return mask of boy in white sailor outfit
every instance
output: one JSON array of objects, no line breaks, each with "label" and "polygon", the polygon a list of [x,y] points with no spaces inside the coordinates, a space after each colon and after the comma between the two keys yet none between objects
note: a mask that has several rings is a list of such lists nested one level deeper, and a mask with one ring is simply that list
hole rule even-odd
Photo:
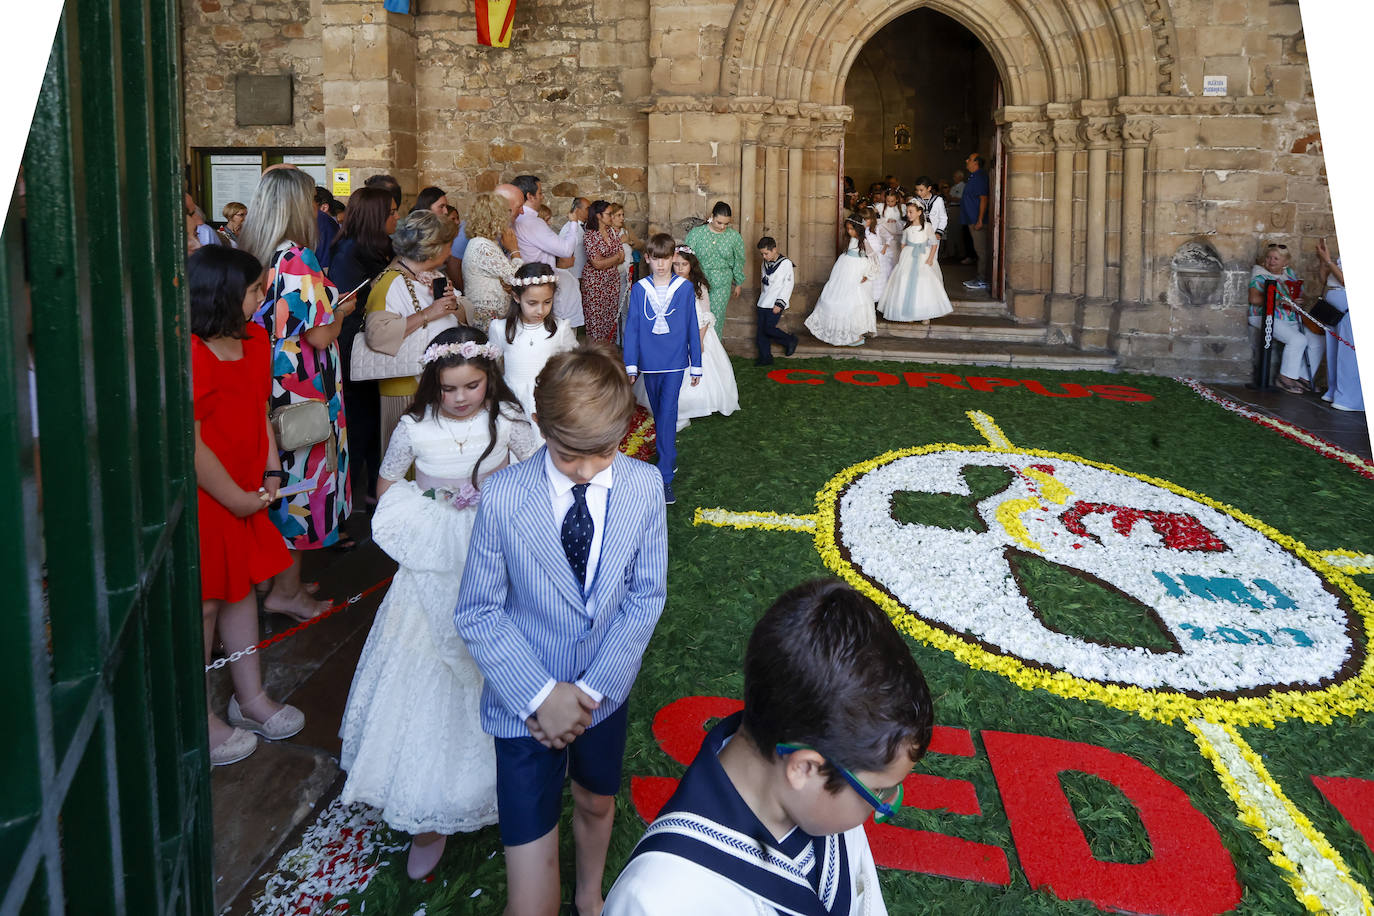
[{"label": "boy in white sailor outfit", "polygon": [[654,417],[659,470],[663,479],[665,502],[670,505],[675,502],[672,484],[676,468],[676,440],[678,404],[684,370],[690,372],[692,386],[699,385],[702,374],[702,346],[696,319],[695,293],[691,283],[672,272],[672,261],[676,244],[671,234],[657,233],[648,240],[645,252],[652,274],[640,280],[631,289],[624,331],[624,359],[631,384],[642,373],[650,407]]},{"label": "boy in white sailor outfit", "polygon": [[676,791],[646,832],[606,900],[603,916],[684,916],[700,914],[804,914],[808,916],[885,916],[886,911],[863,824],[871,812],[879,819],[892,817],[902,800],[902,782],[929,745],[933,719],[930,694],[912,655],[890,621],[871,601],[840,581],[816,580],[788,591],[760,619],[747,646],[744,677],[744,709],[713,727]]},{"label": "boy in white sailor outfit", "polygon": [[922,175],[915,184],[916,199],[926,215],[927,222],[932,226],[938,239],[944,240],[948,224],[948,217],[943,197],[936,194],[934,180]]},{"label": "boy in white sailor outfit", "polygon": [[798,345],[798,337],[781,330],[777,326],[781,315],[788,307],[794,284],[794,268],[792,262],[778,251],[777,244],[772,236],[764,236],[756,243],[762,259],[760,294],[756,310],[756,342],[758,354],[755,365],[764,366],[772,363],[771,343],[776,342],[784,347],[784,354],[791,357]]}]

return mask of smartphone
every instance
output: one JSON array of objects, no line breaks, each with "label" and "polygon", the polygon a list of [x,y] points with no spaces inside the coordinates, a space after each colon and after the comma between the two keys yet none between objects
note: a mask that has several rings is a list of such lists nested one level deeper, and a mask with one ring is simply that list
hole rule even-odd
[{"label": "smartphone", "polygon": [[441,276],[436,278],[432,282],[432,288],[433,298],[436,300],[442,297],[446,292],[448,284],[448,278]]},{"label": "smartphone", "polygon": [[371,277],[361,283],[352,290],[339,297],[335,303],[336,307],[350,299],[355,297],[360,290],[369,283],[373,281]]}]

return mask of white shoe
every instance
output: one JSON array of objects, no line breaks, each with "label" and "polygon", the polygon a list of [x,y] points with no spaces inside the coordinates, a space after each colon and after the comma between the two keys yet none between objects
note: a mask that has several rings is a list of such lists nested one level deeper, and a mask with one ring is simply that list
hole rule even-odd
[{"label": "white shoe", "polygon": [[235,763],[248,757],[257,749],[258,737],[251,732],[235,727],[231,733],[230,737],[220,744],[210,749],[209,758],[212,766],[221,766]]},{"label": "white shoe", "polygon": [[230,697],[226,719],[230,725],[261,736],[270,740],[280,740],[294,736],[303,729],[305,722],[304,714],[296,707],[286,704],[263,723],[243,715],[235,695]]},{"label": "white shoe", "polygon": [[963,284],[964,287],[970,289],[986,289],[988,286],[987,282],[975,279],[976,280],[965,281]]}]

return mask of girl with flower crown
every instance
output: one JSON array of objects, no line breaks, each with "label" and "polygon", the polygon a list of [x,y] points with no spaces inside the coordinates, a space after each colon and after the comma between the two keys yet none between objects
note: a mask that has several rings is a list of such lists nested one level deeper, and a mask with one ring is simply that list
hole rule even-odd
[{"label": "girl with flower crown", "polygon": [[[497,822],[494,743],[481,729],[478,710],[483,678],[454,626],[453,618],[482,483],[492,472],[534,453],[540,444],[518,402],[504,382],[497,362],[502,350],[473,327],[463,326],[440,333],[423,353],[423,369],[414,400],[397,425],[382,463],[372,530],[374,541],[400,565],[376,616],[356,670],[341,728],[341,765],[348,773],[342,801],[360,801],[378,808],[391,828],[413,835],[407,870],[417,880],[434,869],[450,833],[473,830]],[[415,482],[404,479],[413,464]]]},{"label": "girl with flower crown", "polygon": [[556,275],[551,265],[533,261],[518,269],[511,281],[512,293],[508,310],[504,318],[495,319],[490,323],[489,332],[492,342],[503,349],[504,379],[521,404],[527,416],[533,416],[535,380],[549,358],[558,353],[577,348],[577,338],[567,319],[555,318],[552,312],[556,292]]},{"label": "girl with flower crown", "polygon": [[877,253],[866,243],[866,231],[862,220],[852,217],[844,221],[849,241],[846,250],[840,254],[813,310],[805,321],[805,325],[817,339],[834,346],[857,346],[863,344],[866,336],[876,335],[876,322],[870,282],[878,272]]}]

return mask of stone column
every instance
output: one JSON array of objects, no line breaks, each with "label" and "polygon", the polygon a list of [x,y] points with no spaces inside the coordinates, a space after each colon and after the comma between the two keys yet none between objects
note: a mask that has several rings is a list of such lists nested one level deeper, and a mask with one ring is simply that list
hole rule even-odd
[{"label": "stone column", "polygon": [[1090,298],[1102,298],[1105,292],[1105,268],[1108,149],[1112,144],[1114,123],[1104,117],[1090,117],[1083,120],[1080,127],[1083,140],[1088,148],[1088,183],[1085,273],[1085,293]]},{"label": "stone column", "polygon": [[[806,197],[804,189],[804,170],[803,165],[806,145],[814,143],[814,135],[803,127],[791,130],[788,140],[788,167],[785,251],[797,252],[801,250],[803,215],[803,202]],[[746,245],[750,244],[750,240],[746,238]]]},{"label": "stone column", "polygon": [[1122,302],[1139,302],[1142,297],[1143,203],[1145,157],[1155,126],[1153,120],[1136,117],[1123,117],[1121,124],[1123,151],[1121,249],[1121,274],[1119,298]]},{"label": "stone column", "polygon": [[1004,217],[1007,223],[1003,256],[1005,286],[1003,295],[1016,320],[1040,322],[1046,319],[1046,294],[1050,279],[1046,265],[1051,259],[1052,230],[1048,219],[1050,168],[1050,125],[1042,120],[1018,120],[1026,117],[1026,112],[1003,109],[1003,115],[1019,118],[1003,124],[1002,139],[1007,150]]},{"label": "stone column", "polygon": [[771,116],[765,119],[761,135],[765,155],[764,172],[764,222],[760,233],[785,238],[786,216],[786,189],[784,185],[783,166],[786,156],[783,147],[788,127],[788,118],[781,116]]},{"label": "stone column", "polygon": [[415,87],[416,47],[413,16],[397,14],[351,0],[320,0],[324,73],[322,88],[327,166],[353,168],[352,182],[355,188],[373,174],[390,173],[399,180],[407,196],[417,192],[417,120]]},{"label": "stone column", "polygon": [[742,115],[740,121],[742,142],[741,149],[740,195],[738,209],[738,229],[745,241],[746,259],[746,288],[752,288],[757,281],[758,272],[755,252],[751,240],[757,241],[758,208],[757,204],[758,182],[758,142],[762,119],[756,115]]},{"label": "stone column", "polygon": [[804,283],[819,283],[827,276],[834,259],[839,228],[839,159],[846,123],[852,116],[852,110],[844,106],[827,106],[822,111],[820,120],[813,129],[807,152],[812,181],[806,194],[810,209],[803,232],[802,247],[793,256],[797,265],[799,280]]},{"label": "stone column", "polygon": [[1052,134],[1055,150],[1054,164],[1053,247],[1053,294],[1068,295],[1072,293],[1073,251],[1073,235],[1075,158],[1080,145],[1078,120],[1065,117],[1052,121]]}]

